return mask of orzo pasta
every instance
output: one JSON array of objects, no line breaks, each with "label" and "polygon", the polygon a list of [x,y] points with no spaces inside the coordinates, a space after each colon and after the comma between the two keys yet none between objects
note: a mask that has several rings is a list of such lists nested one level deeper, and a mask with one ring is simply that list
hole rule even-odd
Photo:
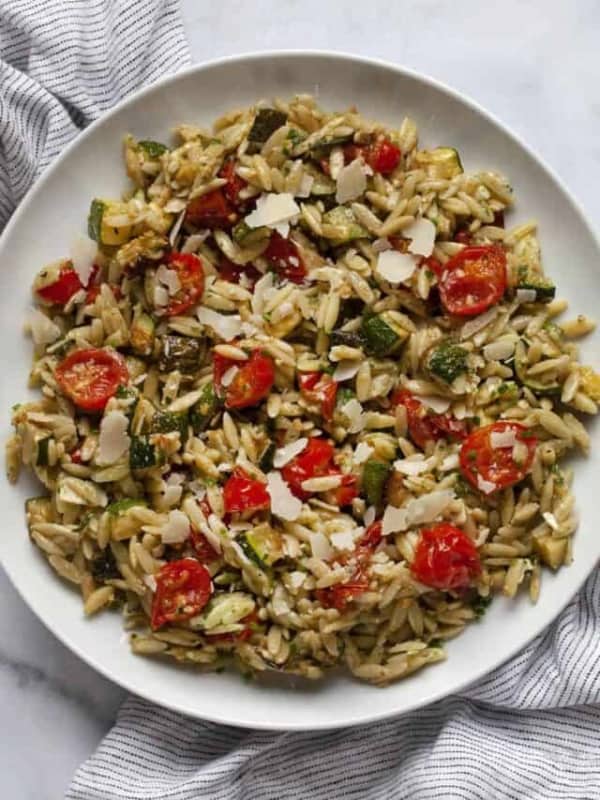
[{"label": "orzo pasta", "polygon": [[33,469],[47,493],[26,503],[29,534],[58,574],[81,589],[85,614],[120,605],[135,653],[164,656],[214,669],[233,659],[244,671],[278,670],[314,678],[340,663],[361,679],[382,685],[444,658],[444,643],[481,615],[494,593],[538,595],[542,572],[569,563],[576,524],[569,469],[560,466],[566,451],[590,446],[579,415],[598,412],[600,376],[578,362],[574,339],[594,328],[587,318],[555,322],[565,306],[542,269],[535,223],[504,227],[514,197],[506,179],[492,171],[467,174],[452,147],[419,148],[416,124],[407,118],[394,129],[364,118],[355,110],[326,113],[307,95],[292,100],[233,111],[206,130],[186,123],[175,129],[175,145],[125,139],[125,166],[132,185],[121,200],[93,199],[87,236],[76,241],[68,258],[44,267],[33,284],[36,307],[27,323],[36,349],[30,384],[40,389],[40,399],[13,409],[14,434],[7,447],[8,473],[16,481],[21,463]]}]

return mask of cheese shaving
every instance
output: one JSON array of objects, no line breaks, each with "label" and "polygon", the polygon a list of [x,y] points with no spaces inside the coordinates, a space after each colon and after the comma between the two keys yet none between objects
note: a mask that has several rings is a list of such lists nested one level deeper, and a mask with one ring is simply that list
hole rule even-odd
[{"label": "cheese shaving", "polygon": [[333,373],[332,377],[334,381],[341,382],[348,380],[354,377],[360,369],[361,363],[360,361],[348,360],[341,360],[337,365]]},{"label": "cheese shaving", "polygon": [[447,489],[441,489],[411,500],[402,508],[388,505],[385,510],[382,522],[382,531],[383,535],[406,530],[410,527],[430,522],[440,515],[454,498],[454,491]]},{"label": "cheese shaving", "polygon": [[70,258],[73,268],[78,275],[82,284],[86,286],[89,280],[97,253],[97,243],[85,235],[77,235],[71,243],[70,252]]},{"label": "cheese shaving", "polygon": [[30,313],[28,320],[29,326],[33,340],[36,345],[43,345],[52,343],[61,337],[61,328],[57,325],[43,313],[38,309],[33,309]]},{"label": "cheese shaving", "polygon": [[279,469],[291,461],[305,449],[309,439],[302,437],[295,441],[276,450],[273,460],[273,466]]},{"label": "cheese shaving", "polygon": [[496,449],[512,447],[516,441],[516,431],[512,429],[501,431],[492,431],[490,434],[490,444],[492,449]]},{"label": "cheese shaving", "polygon": [[123,412],[119,411],[109,411],[103,418],[100,424],[100,428],[98,448],[96,459],[99,465],[107,465],[112,464],[118,460],[128,448],[130,443],[130,438],[128,434],[129,420]]},{"label": "cheese shaving", "polygon": [[188,539],[190,532],[190,523],[186,514],[179,510],[173,510],[169,512],[168,518],[161,529],[161,538],[163,543],[168,544],[176,544],[184,542]]},{"label": "cheese shaving", "polygon": [[417,267],[418,259],[413,255],[398,252],[394,250],[386,250],[379,253],[376,269],[377,273],[384,279],[391,283],[397,283],[404,282],[410,279]]},{"label": "cheese shaving", "polygon": [[341,169],[337,177],[336,201],[341,204],[357,199],[365,192],[367,185],[367,181],[363,163],[360,159],[356,159]]},{"label": "cheese shaving", "polygon": [[249,228],[268,227],[276,229],[285,239],[289,232],[289,223],[295,221],[300,212],[300,208],[295,201],[293,195],[289,193],[269,193],[261,195],[257,200],[256,208],[244,219]]},{"label": "cheese shaving", "polygon": [[357,433],[364,429],[365,421],[362,406],[355,397],[342,406],[341,411],[347,417],[349,422],[348,429],[349,433]]},{"label": "cheese shaving", "polygon": [[492,482],[485,480],[481,475],[477,475],[477,486],[479,490],[485,494],[490,494],[496,490],[496,484]]},{"label": "cheese shaving", "polygon": [[239,315],[227,315],[219,313],[206,307],[199,307],[197,314],[198,318],[201,323],[210,327],[225,341],[229,341],[238,337],[241,332],[241,319]]},{"label": "cheese shaving", "polygon": [[309,535],[311,549],[313,557],[322,560],[329,560],[333,555],[333,550],[329,542],[322,532],[311,532]]},{"label": "cheese shaving", "polygon": [[368,460],[374,451],[372,447],[365,442],[360,442],[357,446],[354,452],[353,459],[354,463],[361,464]]},{"label": "cheese shaving", "polygon": [[302,502],[292,494],[288,486],[283,479],[280,473],[275,470],[267,474],[267,490],[271,499],[271,512],[282,519],[290,521],[296,520],[300,515],[302,508]]},{"label": "cheese shaving", "polygon": [[401,232],[403,236],[412,240],[408,247],[408,252],[418,255],[426,257],[430,256],[433,251],[436,234],[436,227],[429,219],[423,218],[418,218]]}]

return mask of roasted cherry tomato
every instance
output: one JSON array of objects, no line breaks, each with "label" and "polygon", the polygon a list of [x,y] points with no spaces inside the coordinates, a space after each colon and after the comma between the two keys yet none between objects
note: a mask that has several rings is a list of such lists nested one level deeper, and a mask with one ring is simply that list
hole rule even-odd
[{"label": "roasted cherry tomato", "polygon": [[506,267],[506,254],[497,244],[488,246],[467,246],[446,263],[438,282],[441,301],[447,313],[463,316],[473,316],[479,314],[498,302],[502,297],[507,286]]},{"label": "roasted cherry tomato", "polygon": [[303,501],[309,497],[309,493],[302,489],[302,483],[306,480],[331,474],[331,468],[334,451],[333,444],[321,438],[311,438],[303,451],[291,461],[282,468],[281,473],[283,478],[287,483],[292,493]]},{"label": "roasted cherry tomato", "polygon": [[48,303],[61,305],[65,305],[71,298],[75,294],[84,287],[77,273],[73,268],[70,262],[66,262],[60,269],[57,279],[53,282],[41,288],[37,289],[36,293],[40,298]]},{"label": "roasted cherry tomato", "polygon": [[315,372],[300,373],[298,377],[298,381],[301,393],[311,402],[319,403],[321,408],[321,414],[326,421],[331,421],[334,413],[338,388],[338,383],[329,375],[325,373]]},{"label": "roasted cherry tomato", "polygon": [[421,530],[415,550],[415,556],[411,566],[411,572],[418,581],[428,586],[442,590],[455,590],[468,588],[482,571],[477,548],[470,538],[461,530],[448,523],[441,523],[431,528]]},{"label": "roasted cherry tomato", "polygon": [[342,613],[346,608],[347,604],[369,589],[368,565],[372,555],[382,540],[382,521],[376,521],[369,526],[358,543],[354,553],[348,558],[353,558],[356,562],[356,569],[349,581],[319,590],[315,593],[320,603],[326,607],[334,607]]},{"label": "roasted cherry tomato", "polygon": [[204,534],[192,526],[190,529],[190,542],[198,558],[204,563],[209,563],[219,558],[219,555],[212,546]]},{"label": "roasted cherry tomato", "polygon": [[[222,384],[222,379],[225,373],[232,367],[239,366],[240,362],[234,360],[226,357],[218,353],[213,353],[213,376],[215,392],[222,398],[225,393],[225,388]],[[232,342],[233,345],[236,342]]]},{"label": "roasted cherry tomato", "polygon": [[530,470],[534,457],[537,444],[536,438],[530,435],[530,431],[518,422],[499,421],[489,425],[476,429],[463,442],[460,453],[460,466],[463,475],[473,486],[487,494],[513,485],[521,481]]},{"label": "roasted cherry tomato", "polygon": [[206,194],[191,200],[187,207],[185,219],[192,224],[202,228],[227,228],[235,224],[239,216],[228,200],[223,188],[218,188]]},{"label": "roasted cherry tomato", "polygon": [[306,277],[307,271],[299,251],[294,242],[281,236],[276,230],[271,235],[269,243],[263,255],[270,264],[280,276],[298,284],[302,283]]},{"label": "roasted cherry tomato", "polygon": [[467,434],[467,428],[464,422],[456,419],[448,414],[438,414],[431,412],[413,395],[409,391],[400,389],[393,394],[391,401],[393,406],[400,404],[406,406],[408,429],[410,437],[417,446],[424,450],[429,441],[435,441],[446,438],[455,441],[464,438]]},{"label": "roasted cherry tomato", "polygon": [[373,143],[367,150],[366,160],[369,165],[376,172],[386,175],[394,171],[400,162],[401,154],[401,150],[388,139],[382,138]]},{"label": "roasted cherry tomato", "polygon": [[270,497],[264,483],[250,477],[242,468],[236,467],[224,486],[223,491],[224,508],[226,513],[254,512],[270,508]]},{"label": "roasted cherry tomato", "polygon": [[256,405],[268,396],[274,383],[275,373],[273,361],[270,357],[259,350],[254,350],[246,362],[236,362],[241,365],[239,369],[226,391],[225,400],[225,406],[229,409],[240,409]]},{"label": "roasted cherry tomato", "polygon": [[170,252],[168,259],[168,267],[176,272],[180,283],[180,288],[171,298],[166,310],[167,316],[174,316],[182,314],[199,302],[204,291],[204,270],[201,259],[193,253]]},{"label": "roasted cherry tomato", "polygon": [[236,163],[234,159],[230,158],[224,164],[218,174],[219,178],[224,178],[227,182],[223,187],[223,191],[227,200],[236,209],[244,205],[244,201],[240,201],[239,195],[242,190],[248,185],[246,181],[239,176],[235,171]]},{"label": "roasted cherry tomato", "polygon": [[471,243],[472,237],[468,229],[461,229],[455,233],[454,237],[454,241],[461,244],[468,245]]},{"label": "roasted cherry tomato", "polygon": [[185,621],[197,614],[205,607],[212,593],[212,584],[210,574],[204,566],[194,559],[186,558],[169,562],[162,567],[156,576],[157,587],[153,598],[151,614],[151,624],[154,631],[166,623],[179,622]]},{"label": "roasted cherry tomato", "polygon": [[78,447],[72,451],[69,455],[70,455],[71,462],[77,464],[81,464],[82,462],[81,449]]},{"label": "roasted cherry tomato", "polygon": [[244,277],[244,286],[252,290],[260,277],[260,273],[250,264],[242,265],[238,265],[223,257],[220,262],[218,269],[219,277],[224,280],[230,283],[240,284],[243,275]]},{"label": "roasted cherry tomato", "polygon": [[[358,496],[357,480],[356,476],[349,474],[342,475],[342,481],[341,486],[334,490],[333,489],[334,504],[341,508],[350,505],[354,499]],[[331,474],[337,474],[338,470],[334,470]]]},{"label": "roasted cherry tomato", "polygon": [[103,409],[108,401],[115,393],[119,385],[126,384],[129,380],[129,374],[124,360],[120,354],[115,351],[104,349],[91,348],[73,351],[58,365],[55,375],[62,390],[80,409],[87,411],[98,411]]}]

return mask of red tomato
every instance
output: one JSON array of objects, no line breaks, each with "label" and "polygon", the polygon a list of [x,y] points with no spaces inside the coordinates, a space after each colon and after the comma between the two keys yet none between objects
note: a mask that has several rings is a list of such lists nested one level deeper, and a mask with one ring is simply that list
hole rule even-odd
[{"label": "red tomato", "polygon": [[56,378],[63,392],[80,408],[86,411],[98,411],[103,409],[108,401],[115,393],[119,385],[127,384],[129,380],[129,373],[124,360],[120,354],[115,351],[104,349],[90,348],[72,352],[59,364],[55,372]]},{"label": "red tomato", "polygon": [[156,576],[157,587],[153,598],[151,614],[151,625],[154,631],[166,623],[186,621],[202,610],[206,605],[212,593],[212,587],[211,576],[204,566],[194,559],[187,558],[169,562],[162,567]]},{"label": "red tomato", "polygon": [[235,264],[228,259],[223,257],[218,267],[219,277],[224,280],[231,283],[239,284],[243,274],[246,278],[250,289],[253,290],[255,284],[260,277],[260,273],[250,264],[242,265]]},{"label": "red tomato", "polygon": [[78,447],[70,453],[70,456],[72,463],[79,464],[83,463],[82,462],[81,451],[79,447]]},{"label": "red tomato", "polygon": [[245,180],[238,176],[235,171],[236,163],[232,157],[226,161],[218,174],[218,176],[227,180],[227,183],[222,187],[226,198],[233,207],[237,208],[244,205],[244,201],[240,201],[239,194],[248,184]]},{"label": "red tomato", "polygon": [[290,462],[283,467],[281,471],[283,477],[293,494],[303,501],[309,497],[309,493],[303,490],[301,484],[306,480],[316,477],[321,477],[329,474],[334,451],[333,444],[321,438],[311,438],[303,451]]},{"label": "red tomato", "polygon": [[[356,475],[346,474],[342,477],[342,485],[333,491],[336,505],[340,508],[350,505],[354,499],[358,496],[357,481]],[[337,474],[338,470],[334,470],[330,474]]]},{"label": "red tomato", "polygon": [[213,353],[213,373],[214,387],[217,394],[222,397],[225,393],[225,389],[222,385],[222,381],[223,375],[233,366],[235,366],[241,363],[226,357],[218,353]]},{"label": "red tomato", "polygon": [[334,381],[332,377],[326,373],[312,372],[299,374],[298,380],[301,393],[311,402],[320,403],[322,416],[327,421],[331,421],[334,413],[338,388],[338,383]]},{"label": "red tomato", "polygon": [[[537,444],[536,438],[529,435],[529,430],[518,422],[501,421],[476,429],[464,440],[460,453],[460,464],[463,475],[472,485],[488,494],[494,491],[511,486],[522,480],[531,468]],[[516,441],[526,445],[526,455],[520,464],[515,461],[513,453],[514,446],[494,447],[491,435],[514,431]],[[491,484],[493,488],[480,489],[479,479]]]},{"label": "red tomato", "polygon": [[369,165],[374,171],[385,175],[394,171],[400,162],[401,156],[401,150],[388,139],[383,138],[378,140],[369,147],[367,151],[366,160]]},{"label": "red tomato", "polygon": [[440,590],[454,590],[468,588],[481,572],[481,566],[478,551],[471,539],[461,530],[448,523],[441,523],[431,528],[422,530],[415,550],[415,556],[411,566],[411,572],[419,582]]},{"label": "red tomato", "polygon": [[454,237],[454,241],[462,244],[469,245],[471,241],[471,235],[467,229],[463,229],[458,231],[457,231]]},{"label": "red tomato", "polygon": [[286,278],[292,282],[299,284],[303,282],[306,275],[307,271],[299,251],[294,242],[281,236],[277,231],[273,231],[268,245],[263,255],[281,277]]},{"label": "red tomato", "polygon": [[431,412],[413,395],[407,390],[399,389],[392,395],[391,402],[394,407],[399,404],[405,405],[407,414],[408,432],[414,443],[423,450],[429,441],[435,441],[446,438],[454,441],[464,438],[467,434],[467,428],[464,422],[456,419],[448,414],[436,414]]},{"label": "red tomato", "polygon": [[209,563],[214,561],[219,558],[219,555],[212,546],[204,534],[193,527],[190,527],[190,541],[193,548],[200,561],[204,563]]},{"label": "red tomato", "polygon": [[372,555],[382,540],[382,521],[376,521],[369,526],[359,542],[353,555],[357,564],[356,570],[349,581],[319,590],[315,593],[319,602],[326,607],[336,607],[341,613],[345,610],[348,603],[369,589],[369,578],[367,572],[368,565]]},{"label": "red tomato", "polygon": [[180,287],[176,294],[172,297],[166,310],[167,316],[175,316],[185,312],[199,302],[204,291],[204,270],[202,262],[199,257],[191,253],[170,252],[168,259],[168,267],[177,273],[180,283]]},{"label": "red tomato", "polygon": [[185,220],[195,225],[204,228],[225,228],[230,227],[238,220],[238,215],[228,200],[223,188],[218,188],[206,194],[191,200],[187,207]]},{"label": "red tomato", "polygon": [[275,373],[273,361],[270,357],[259,350],[254,350],[248,360],[244,362],[237,362],[242,364],[226,391],[225,406],[229,409],[240,409],[256,405],[268,396],[274,383]]},{"label": "red tomato", "polygon": [[52,283],[37,290],[38,297],[49,303],[64,305],[69,301],[74,294],[83,288],[81,281],[78,274],[73,268],[70,262],[66,262],[61,268],[57,280]]},{"label": "red tomato", "polygon": [[498,245],[466,247],[447,262],[438,283],[441,301],[447,313],[463,316],[473,316],[479,314],[498,302],[502,297],[506,288],[506,255]]},{"label": "red tomato", "polygon": [[236,467],[224,486],[223,491],[224,507],[226,513],[254,512],[270,508],[270,498],[266,486],[263,482],[253,479],[241,468]]},{"label": "red tomato", "polygon": [[438,260],[432,256],[426,258],[422,261],[421,265],[435,274],[438,279],[443,272],[444,268],[442,264]]}]

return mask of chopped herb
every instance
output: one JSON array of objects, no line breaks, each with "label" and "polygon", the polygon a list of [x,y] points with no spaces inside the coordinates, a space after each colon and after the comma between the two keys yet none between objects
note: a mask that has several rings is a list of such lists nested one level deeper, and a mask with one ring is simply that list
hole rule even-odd
[{"label": "chopped herb", "polygon": [[437,648],[441,648],[443,647],[445,643],[443,639],[439,638],[434,638],[429,641],[428,646],[429,647]]},{"label": "chopped herb", "polygon": [[488,608],[492,602],[492,597],[490,596],[485,597],[480,595],[478,595],[472,603],[472,607],[474,612],[477,619],[481,619],[485,614]]},{"label": "chopped herb", "polygon": [[149,158],[157,158],[168,150],[167,146],[159,142],[154,141],[150,140],[143,140],[138,142],[138,145],[144,152]]}]

